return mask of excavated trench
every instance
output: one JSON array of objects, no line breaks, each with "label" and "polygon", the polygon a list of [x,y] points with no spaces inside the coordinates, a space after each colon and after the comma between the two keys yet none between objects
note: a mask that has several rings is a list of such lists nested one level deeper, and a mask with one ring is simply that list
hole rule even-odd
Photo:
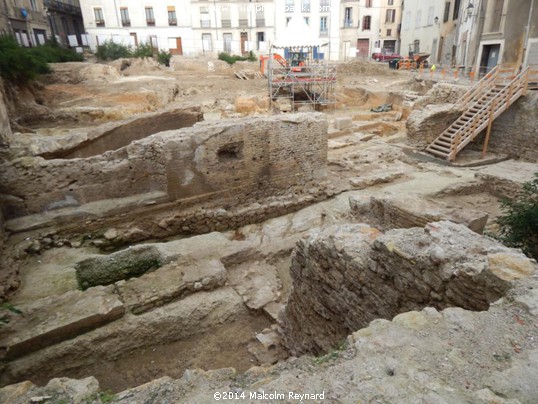
[{"label": "excavated trench", "polygon": [[150,114],[145,116],[114,124],[112,128],[108,129],[108,125],[103,125],[104,131],[93,134],[91,138],[72,147],[62,150],[41,154],[41,157],[48,159],[62,159],[85,158],[100,155],[108,151],[116,150],[128,145],[134,141],[142,139],[156,133],[193,126],[195,123],[203,120],[203,115],[199,108],[190,108]]}]

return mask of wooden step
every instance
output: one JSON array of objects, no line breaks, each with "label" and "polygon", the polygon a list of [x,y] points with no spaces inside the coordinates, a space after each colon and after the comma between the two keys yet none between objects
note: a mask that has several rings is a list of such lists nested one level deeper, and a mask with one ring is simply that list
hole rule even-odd
[{"label": "wooden step", "polygon": [[452,148],[448,147],[441,146],[434,142],[433,144],[429,146],[430,148],[431,149],[439,151],[449,153],[451,149]]},{"label": "wooden step", "polygon": [[441,157],[446,159],[448,156],[448,154],[446,153],[441,152],[434,150],[433,150],[429,147],[428,146],[427,151],[430,153],[436,156]]}]

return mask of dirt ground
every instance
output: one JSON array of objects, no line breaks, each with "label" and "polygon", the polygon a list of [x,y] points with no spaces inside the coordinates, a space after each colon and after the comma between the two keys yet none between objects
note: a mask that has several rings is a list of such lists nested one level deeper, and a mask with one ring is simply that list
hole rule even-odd
[{"label": "dirt ground", "polygon": [[[238,80],[233,73],[234,69],[256,70],[257,63],[231,67],[219,64],[214,72],[207,72],[207,60],[196,63],[175,62],[172,70],[151,66],[130,66],[121,71],[113,65],[103,67],[89,63],[81,65],[69,64],[55,66],[55,70],[38,94],[39,113],[31,115],[19,107],[16,119],[22,129],[14,135],[15,143],[28,144],[22,139],[53,138],[60,139],[72,130],[82,130],[101,123],[127,118],[135,114],[190,105],[201,105],[205,115],[220,118],[241,116],[234,107],[238,98],[254,98],[260,104],[268,98],[266,79]],[[448,186],[473,180],[476,169],[448,167],[433,163],[426,163],[408,156],[405,141],[405,118],[408,112],[404,97],[410,94],[423,95],[433,84],[414,80],[414,73],[389,71],[387,64],[350,63],[340,66],[337,93],[339,101],[335,109],[326,109],[329,121],[336,117],[362,115],[350,130],[337,131],[332,125],[329,130],[328,179],[342,192],[360,189],[351,182],[359,178],[373,178],[368,187],[368,195],[396,195],[400,193],[423,195],[433,194]],[[93,375],[98,379],[103,390],[120,391],[165,375],[179,379],[187,368],[215,369],[232,366],[241,372],[258,363],[246,347],[256,334],[272,324],[265,315],[252,315],[215,328],[213,332],[196,338],[139,350],[116,360],[98,360],[93,366],[53,375],[77,378]],[[54,284],[58,294],[74,287],[74,274],[71,265],[89,254],[86,250],[65,248],[47,251],[43,256],[30,258],[21,273],[23,285],[13,302],[23,302],[50,292],[41,290],[40,283]],[[452,195],[441,198],[444,203],[483,210],[493,218],[501,212],[498,199],[486,193],[470,195]],[[382,122],[383,116],[371,115],[370,108],[388,102],[394,103],[395,110],[401,113],[400,119]],[[252,115],[273,113],[254,106],[248,113]],[[35,375],[34,382],[46,383],[51,375]],[[285,290],[289,289],[289,277],[282,276]],[[284,265],[279,265],[279,272],[285,271]],[[288,258],[279,263],[290,264]],[[377,178],[382,174],[386,176],[385,180]]]}]

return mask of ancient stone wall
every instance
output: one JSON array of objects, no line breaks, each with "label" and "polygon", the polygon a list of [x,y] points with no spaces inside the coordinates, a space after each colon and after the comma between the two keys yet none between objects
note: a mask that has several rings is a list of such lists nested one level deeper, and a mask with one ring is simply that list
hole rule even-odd
[{"label": "ancient stone wall", "polygon": [[367,325],[370,321],[380,318],[391,319],[398,314],[427,307],[443,308],[457,306],[470,310],[485,310],[509,289],[511,280],[532,275],[536,266],[519,251],[507,248],[475,233],[462,225],[444,221],[429,224],[424,228],[396,229],[383,233],[362,223],[313,231],[309,237],[298,242],[292,258],[291,274],[293,279],[293,288],[284,311],[279,320],[287,346],[295,354],[309,352],[317,354],[332,349],[350,333]]},{"label": "ancient stone wall", "polygon": [[[538,92],[534,91],[529,91],[527,96],[521,98],[517,101],[506,111],[498,118],[494,121],[487,151],[508,155],[509,157],[523,160],[531,162],[538,162]],[[485,133],[478,138],[478,147],[482,147],[485,135]]]},{"label": "ancient stone wall", "polygon": [[9,118],[7,112],[7,108],[5,104],[3,82],[0,78],[0,147],[8,144],[8,138],[11,134],[11,130],[9,122]]},{"label": "ancient stone wall", "polygon": [[8,195],[11,202],[5,207],[6,219],[104,200],[137,196],[150,193],[163,201],[188,200],[195,197],[197,203],[210,200],[215,197],[232,195],[245,200],[283,193],[289,187],[323,179],[325,175],[327,148],[327,122],[322,114],[297,114],[297,115],[246,119],[212,123],[200,123],[191,128],[163,132],[135,142],[123,148],[85,159],[60,159],[48,160],[38,157],[24,157],[3,164],[2,170],[4,174],[0,180],[0,193]]}]

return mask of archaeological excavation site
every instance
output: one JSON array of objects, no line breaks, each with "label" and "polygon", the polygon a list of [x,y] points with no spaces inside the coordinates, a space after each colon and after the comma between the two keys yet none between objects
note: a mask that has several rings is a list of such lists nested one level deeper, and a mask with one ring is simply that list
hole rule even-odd
[{"label": "archaeological excavation site", "polygon": [[321,69],[312,83],[274,70],[261,76],[258,61],[229,64],[215,59],[173,56],[168,68],[146,59],[51,64],[52,71],[28,86],[2,83],[0,103],[0,300],[0,403],[211,403],[227,397],[249,402],[376,403],[537,403],[538,394],[538,274],[536,238],[524,248],[515,248],[501,238],[507,202],[531,191],[536,213],[538,158],[538,95],[536,70],[498,67],[477,80],[434,79],[410,70],[391,70],[386,63],[351,60]]}]

